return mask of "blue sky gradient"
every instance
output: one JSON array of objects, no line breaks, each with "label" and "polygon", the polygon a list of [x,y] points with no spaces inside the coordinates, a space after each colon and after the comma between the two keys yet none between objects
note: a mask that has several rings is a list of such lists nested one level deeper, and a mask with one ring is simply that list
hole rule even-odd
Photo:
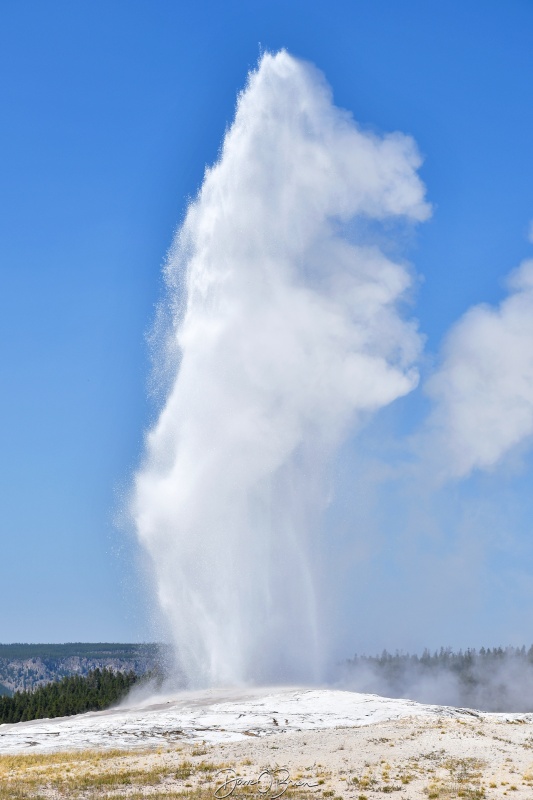
[{"label": "blue sky gradient", "polygon": [[[434,213],[409,244],[408,254],[421,278],[416,291],[416,315],[427,338],[425,369],[429,369],[446,331],[472,304],[502,300],[505,276],[533,251],[527,235],[533,212],[532,102],[533,66],[533,4],[527,0],[432,3],[423,0],[334,2],[141,2],[121,0],[70,3],[4,0],[0,12],[1,181],[0,186],[0,481],[2,488],[0,614],[0,641],[132,641],[151,637],[149,601],[140,586],[135,543],[117,523],[131,476],[141,455],[143,435],[157,408],[148,396],[149,350],[146,339],[162,289],[161,266],[188,201],[199,190],[205,166],[216,160],[223,134],[233,117],[236,96],[262,51],[286,47],[293,55],[314,62],[332,85],[336,104],[351,111],[361,125],[381,131],[399,130],[414,137],[425,159],[421,172]],[[465,491],[479,496],[480,511],[492,519],[490,486],[496,482],[521,533],[520,546],[506,548],[504,535],[483,558],[482,596],[467,626],[455,637],[452,622],[442,625],[443,644],[499,644],[506,630],[516,643],[530,643],[529,607],[522,605],[533,589],[510,591],[506,576],[533,564],[528,535],[531,466],[526,459],[511,479],[480,475]],[[374,425],[412,430],[427,404],[420,393],[385,411]],[[406,630],[402,646],[421,647],[426,641]],[[389,579],[395,568],[384,561],[380,568]],[[385,646],[369,637],[367,647]],[[495,628],[497,641],[486,641]]]}]

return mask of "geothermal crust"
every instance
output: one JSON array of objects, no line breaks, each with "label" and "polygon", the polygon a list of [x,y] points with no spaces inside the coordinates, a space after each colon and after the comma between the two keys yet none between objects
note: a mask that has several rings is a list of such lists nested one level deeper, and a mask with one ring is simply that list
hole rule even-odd
[{"label": "geothermal crust", "polygon": [[533,724],[533,714],[495,714],[444,706],[426,705],[405,699],[390,699],[375,695],[337,690],[275,687],[271,689],[212,689],[193,692],[182,692],[170,697],[152,696],[133,704],[125,704],[109,710],[59,718],[0,725],[0,754],[17,753],[28,751],[42,753],[68,749],[103,748],[135,748],[179,742],[197,742],[214,743],[244,741],[248,738],[276,737],[283,743],[289,733],[352,728],[415,717],[429,720],[452,719],[468,722],[479,720]]}]

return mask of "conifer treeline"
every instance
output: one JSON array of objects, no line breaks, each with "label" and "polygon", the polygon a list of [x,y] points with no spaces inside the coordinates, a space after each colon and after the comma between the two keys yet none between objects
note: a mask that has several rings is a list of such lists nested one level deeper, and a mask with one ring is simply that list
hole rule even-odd
[{"label": "conifer treeline", "polygon": [[393,654],[385,651],[379,656],[356,656],[345,664],[343,679],[348,686],[358,691],[371,692],[389,697],[406,697],[421,702],[466,707],[488,711],[513,712],[533,712],[533,645],[527,651],[525,647],[502,647],[460,650],[456,653],[447,647],[433,653],[426,650],[420,656],[397,652]]},{"label": "conifer treeline", "polygon": [[349,666],[355,666],[359,664],[367,664],[390,674],[403,671],[406,667],[420,667],[430,670],[446,669],[461,674],[468,673],[474,665],[497,665],[505,661],[519,663],[533,667],[533,644],[527,651],[525,647],[501,647],[487,648],[482,647],[479,651],[473,648],[455,652],[450,648],[442,648],[432,653],[426,648],[421,656],[398,652],[391,654],[385,649],[380,656],[356,656],[347,662]]},{"label": "conifer treeline", "polygon": [[0,696],[0,723],[9,723],[77,714],[89,711],[105,709],[121,700],[133,684],[137,681],[138,677],[134,672],[116,672],[105,668],[92,670],[87,676],[78,675],[66,677],[31,691],[18,691],[12,697]]}]

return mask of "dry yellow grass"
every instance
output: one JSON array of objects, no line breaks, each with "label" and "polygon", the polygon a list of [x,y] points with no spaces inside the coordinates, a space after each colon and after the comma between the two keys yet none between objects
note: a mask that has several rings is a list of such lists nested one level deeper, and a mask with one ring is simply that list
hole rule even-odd
[{"label": "dry yellow grass", "polygon": [[[183,798],[187,800],[213,800],[220,771],[230,769],[240,776],[239,765],[205,759],[206,748],[195,748],[189,755],[197,760],[184,759],[181,748],[152,750],[127,751],[123,750],[70,752],[47,755],[21,755],[0,757],[0,800],[49,800],[63,798],[79,798],[85,800],[96,798],[125,798],[132,800],[149,797],[153,800],[165,800],[169,798]],[[296,800],[306,800],[308,793],[289,788],[284,794]],[[240,785],[238,795],[257,795],[252,786]],[[273,793],[265,792],[265,798],[271,797]],[[248,758],[248,767],[254,763]]]},{"label": "dry yellow grass", "polygon": [[[182,742],[155,749],[123,750],[92,750],[44,755],[34,754],[0,757],[0,800],[139,800],[177,800],[249,800],[253,797],[274,800],[280,794],[292,800],[383,800],[388,794],[400,800],[483,800],[531,800],[533,788],[533,741],[529,726],[520,726],[504,721],[467,724],[457,720],[430,720],[413,719],[387,722],[361,728],[281,734],[213,745]],[[273,773],[287,767],[288,785],[258,786],[257,780],[263,769]],[[231,771],[235,785],[227,795],[216,792],[224,780],[220,770]]]}]

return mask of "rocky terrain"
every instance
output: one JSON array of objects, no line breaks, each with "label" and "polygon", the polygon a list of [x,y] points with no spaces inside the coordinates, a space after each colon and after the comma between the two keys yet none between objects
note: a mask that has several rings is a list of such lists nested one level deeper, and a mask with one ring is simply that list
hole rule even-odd
[{"label": "rocky terrain", "polygon": [[63,677],[76,674],[86,675],[90,670],[106,668],[124,672],[132,670],[138,674],[142,674],[154,668],[159,661],[160,649],[155,645],[121,644],[105,643],[97,644],[76,643],[59,645],[49,644],[26,644],[0,645],[0,693],[32,689]]}]

